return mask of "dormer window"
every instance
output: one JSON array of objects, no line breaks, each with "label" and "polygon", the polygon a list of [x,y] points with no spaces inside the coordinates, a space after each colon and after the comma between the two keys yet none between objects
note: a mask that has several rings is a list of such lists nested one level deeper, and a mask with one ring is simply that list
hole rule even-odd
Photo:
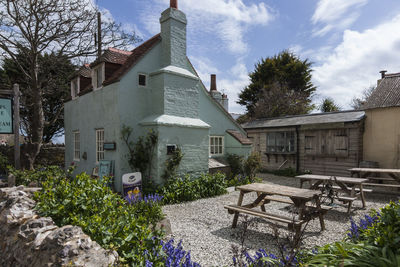
[{"label": "dormer window", "polygon": [[94,89],[97,89],[102,87],[102,84],[104,80],[104,64],[101,64],[99,65],[93,69],[93,85]]},{"label": "dormer window", "polygon": [[72,99],[74,99],[78,97],[79,95],[80,90],[79,85],[80,85],[80,81],[79,77],[76,78],[71,81],[71,95]]},{"label": "dormer window", "polygon": [[145,74],[139,74],[138,77],[138,82],[139,86],[141,86],[145,87],[147,84],[147,75]]}]

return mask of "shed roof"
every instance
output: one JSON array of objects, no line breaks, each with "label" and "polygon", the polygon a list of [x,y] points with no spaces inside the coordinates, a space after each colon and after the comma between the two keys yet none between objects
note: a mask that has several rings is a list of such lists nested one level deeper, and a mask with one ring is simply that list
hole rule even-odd
[{"label": "shed roof", "polygon": [[306,125],[315,124],[338,123],[351,122],[358,121],[362,120],[365,116],[365,111],[341,111],[339,112],[321,113],[302,115],[280,117],[276,118],[264,119],[259,119],[243,124],[242,126],[244,129],[259,128],[286,127],[289,126]]},{"label": "shed roof", "polygon": [[393,107],[400,106],[400,73],[395,73],[393,74],[386,74],[384,78],[380,81],[376,89],[372,93],[362,108],[365,109],[381,108],[386,107]]}]

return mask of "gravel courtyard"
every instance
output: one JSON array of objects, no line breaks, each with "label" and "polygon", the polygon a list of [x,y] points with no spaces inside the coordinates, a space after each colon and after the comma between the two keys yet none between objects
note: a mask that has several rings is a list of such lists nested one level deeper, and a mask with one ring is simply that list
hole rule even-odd
[{"label": "gravel courtyard", "polygon": [[[184,249],[191,251],[192,259],[204,266],[232,266],[231,245],[239,245],[239,234],[242,228],[243,217],[239,217],[238,227],[234,229],[231,228],[233,216],[225,210],[223,205],[236,204],[239,195],[239,191],[234,191],[222,196],[180,204],[164,206],[163,211],[171,222],[172,236],[176,241],[183,240]],[[304,243],[305,248],[317,245],[322,245],[342,239],[350,225],[349,221],[350,215],[357,221],[372,208],[378,209],[386,205],[389,201],[398,199],[396,195],[366,194],[367,209],[362,209],[361,201],[357,200],[353,204],[352,212],[347,214],[347,205],[338,204],[325,215],[326,230],[321,233],[318,219],[311,221],[306,229]],[[261,219],[249,216],[250,220],[254,222],[253,226],[249,228],[245,243],[246,247],[253,251],[263,248],[270,252],[276,252],[276,247],[271,226],[272,225]],[[260,174],[264,181],[278,184],[299,187],[299,182],[296,178],[276,176],[269,174]],[[267,205],[268,212],[272,212],[277,214],[288,215],[288,204],[274,202]],[[245,194],[244,203],[255,199],[255,194]],[[286,226],[280,228],[281,236],[287,235]]]}]

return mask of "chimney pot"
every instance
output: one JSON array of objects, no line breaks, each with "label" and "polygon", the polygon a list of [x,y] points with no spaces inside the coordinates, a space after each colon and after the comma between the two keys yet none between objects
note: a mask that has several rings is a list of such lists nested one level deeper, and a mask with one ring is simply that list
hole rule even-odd
[{"label": "chimney pot", "polygon": [[170,7],[173,8],[178,9],[178,0],[170,0]]},{"label": "chimney pot", "polygon": [[211,78],[210,91],[217,91],[216,80],[216,76],[215,74],[211,74]]},{"label": "chimney pot", "polygon": [[381,73],[381,77],[382,79],[385,78],[385,73],[388,71],[386,70],[381,70],[380,73]]}]

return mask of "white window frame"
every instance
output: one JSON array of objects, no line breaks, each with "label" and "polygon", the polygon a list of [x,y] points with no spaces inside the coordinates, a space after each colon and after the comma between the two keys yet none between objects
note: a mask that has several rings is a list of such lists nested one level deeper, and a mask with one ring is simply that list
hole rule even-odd
[{"label": "white window frame", "polygon": [[[102,88],[103,87],[102,84],[104,82],[105,78],[105,65],[106,64],[102,63],[92,69],[92,85],[94,90],[97,90]],[[100,70],[102,74],[102,78],[101,83],[99,86],[97,76],[99,70]]]},{"label": "white window frame", "polygon": [[[147,87],[148,83],[148,75],[144,73],[138,73],[138,77],[137,75],[138,79],[138,86],[143,88]],[[141,75],[145,76],[145,85],[140,85],[139,82],[139,76]]]},{"label": "white window frame", "polygon": [[73,145],[74,143],[73,150],[73,160],[76,161],[80,161],[80,133],[78,129],[77,131],[73,131]]},{"label": "white window frame", "polygon": [[105,155],[104,148],[104,129],[96,129],[95,133],[96,135],[96,163],[100,162],[99,161],[104,159],[104,153]]},{"label": "white window frame", "polygon": [[[224,136],[218,136],[214,135],[216,136],[209,136],[209,156],[220,156],[224,155]],[[218,142],[217,143],[214,141],[218,140]],[[216,147],[218,151],[216,153]]]},{"label": "white window frame", "polygon": [[[75,99],[79,97],[80,89],[80,78],[78,77],[71,80],[71,95],[72,99]],[[74,84],[76,81],[76,87],[75,89]]]}]

